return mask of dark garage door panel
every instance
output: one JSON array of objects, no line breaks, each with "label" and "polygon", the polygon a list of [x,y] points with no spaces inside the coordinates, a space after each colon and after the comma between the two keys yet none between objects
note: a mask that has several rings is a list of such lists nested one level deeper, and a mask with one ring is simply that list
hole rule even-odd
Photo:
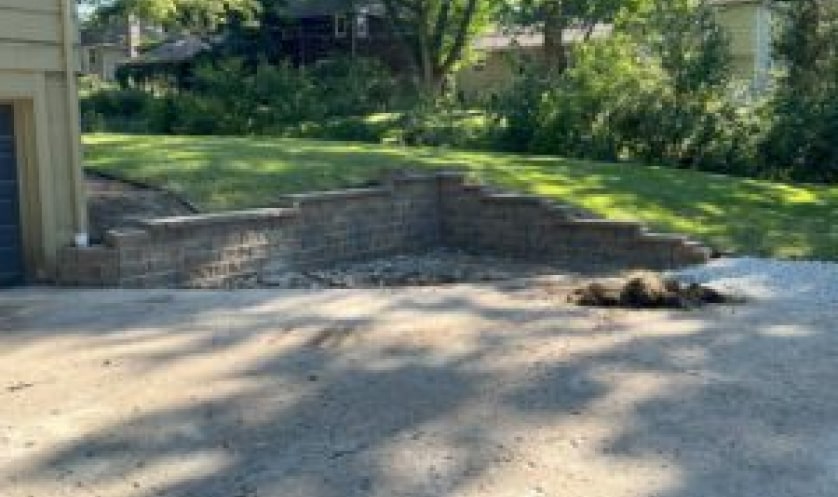
[{"label": "dark garage door panel", "polygon": [[14,146],[12,106],[0,105],[0,286],[6,286],[21,283],[24,276],[23,261],[21,243],[21,231],[19,211],[17,169]]}]

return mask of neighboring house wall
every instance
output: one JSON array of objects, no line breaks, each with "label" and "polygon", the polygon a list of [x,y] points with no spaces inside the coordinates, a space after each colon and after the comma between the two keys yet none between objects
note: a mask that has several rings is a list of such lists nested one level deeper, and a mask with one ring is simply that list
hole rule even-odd
[{"label": "neighboring house wall", "polygon": [[81,70],[83,74],[96,76],[103,81],[115,81],[117,68],[123,63],[130,60],[127,48],[120,47],[115,45],[106,44],[102,45],[82,46],[81,65]]},{"label": "neighboring house wall", "polygon": [[767,2],[755,0],[751,1],[728,1],[716,6],[718,10],[718,21],[729,33],[731,37],[731,48],[734,61],[734,76],[751,84],[753,89],[757,91],[765,90],[770,81],[770,74],[773,66],[772,57],[773,29],[774,21],[772,11]]},{"label": "neighboring house wall", "polygon": [[86,216],[80,172],[80,140],[76,80],[78,42],[75,15],[75,2],[71,0],[0,0],[0,103],[11,106],[14,116],[14,139],[18,172],[17,188],[20,200],[21,234],[27,279],[48,279],[55,276],[58,248],[72,244],[76,234],[86,232]]},{"label": "neighboring house wall", "polygon": [[516,47],[511,49],[484,51],[479,54],[477,61],[463,68],[456,76],[457,90],[461,97],[468,101],[492,98],[500,94],[507,89],[515,77],[530,64],[536,63],[543,58],[541,47]]}]

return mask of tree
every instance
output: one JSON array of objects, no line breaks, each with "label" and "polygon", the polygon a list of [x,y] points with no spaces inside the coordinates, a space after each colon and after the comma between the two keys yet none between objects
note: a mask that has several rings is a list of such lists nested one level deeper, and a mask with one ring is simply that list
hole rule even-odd
[{"label": "tree", "polygon": [[782,27],[774,47],[775,56],[781,69],[771,104],[774,120],[772,128],[762,147],[762,161],[777,174],[805,180],[838,181],[838,148],[835,144],[835,138],[838,134],[838,4],[832,0],[795,0],[778,7]]},{"label": "tree", "polygon": [[463,56],[473,35],[485,26],[490,6],[490,0],[383,0],[387,16],[394,31],[413,61],[425,90],[430,94],[436,94],[440,89],[445,77],[452,71]]},{"label": "tree", "polygon": [[79,0],[79,3],[92,7],[96,16],[104,18],[116,16],[125,18],[129,15],[133,15],[142,20],[150,21],[169,26],[175,26],[201,30],[210,30],[227,20],[230,13],[238,13],[250,16],[260,8],[259,0]]},{"label": "tree", "polygon": [[502,5],[501,17],[507,25],[515,28],[528,27],[540,30],[544,35],[544,61],[552,73],[561,74],[567,69],[570,61],[568,33],[572,30],[580,34],[583,41],[587,41],[593,34],[596,26],[613,24],[623,12],[636,10],[645,0],[506,0]]},{"label": "tree", "polygon": [[652,0],[644,5],[629,18],[623,20],[623,28],[632,34],[638,43],[648,48],[649,52],[659,59],[661,66],[671,79],[675,97],[724,87],[730,80],[732,59],[729,34],[718,22],[714,8],[705,0]]}]

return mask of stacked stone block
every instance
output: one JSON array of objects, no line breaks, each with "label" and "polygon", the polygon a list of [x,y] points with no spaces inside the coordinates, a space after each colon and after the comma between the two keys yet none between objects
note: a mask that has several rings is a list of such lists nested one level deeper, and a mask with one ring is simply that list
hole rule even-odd
[{"label": "stacked stone block", "polygon": [[665,269],[703,262],[710,256],[706,248],[681,237],[648,233],[639,223],[574,218],[567,208],[539,197],[495,192],[467,183],[462,175],[448,173],[439,175],[394,178],[381,187],[292,195],[279,199],[285,207],[151,220],[134,229],[108,231],[104,246],[64,249],[61,258],[61,284],[83,286],[137,288],[218,288],[227,286],[232,280],[268,272],[318,267],[340,262],[425,250],[437,245],[563,265],[573,270],[605,270],[635,268]]}]

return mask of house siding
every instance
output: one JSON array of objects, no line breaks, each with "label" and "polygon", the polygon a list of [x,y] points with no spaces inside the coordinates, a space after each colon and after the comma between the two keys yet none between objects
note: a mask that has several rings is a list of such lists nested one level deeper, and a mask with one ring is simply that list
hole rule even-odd
[{"label": "house siding", "polygon": [[[78,67],[78,36],[74,18],[65,24],[64,12],[74,17],[75,0],[0,0],[0,102],[12,104],[14,109],[18,157],[20,201],[25,258],[29,279],[50,280],[57,274],[57,254],[61,248],[72,244],[76,233],[85,232],[86,216],[80,170],[80,142],[75,78]],[[65,38],[65,25],[70,34]],[[67,2],[64,11],[61,1]]]},{"label": "house siding", "polygon": [[760,2],[753,2],[718,6],[718,22],[729,32],[731,39],[731,48],[734,61],[734,76],[740,79],[750,81],[756,86],[763,86],[768,78],[771,66],[772,25],[773,21],[770,10]]}]

